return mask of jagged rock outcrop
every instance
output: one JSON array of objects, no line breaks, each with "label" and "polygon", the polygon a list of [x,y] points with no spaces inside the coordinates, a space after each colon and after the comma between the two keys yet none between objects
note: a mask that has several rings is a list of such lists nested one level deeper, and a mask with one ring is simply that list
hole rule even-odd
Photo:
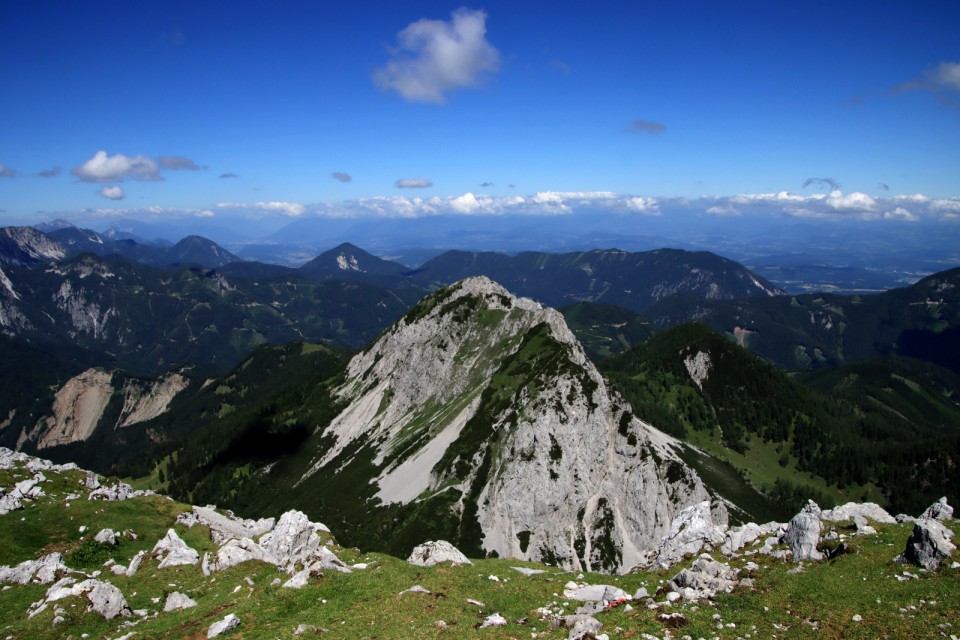
[{"label": "jagged rock outcrop", "polygon": [[820,518],[821,510],[815,502],[809,499],[807,504],[789,523],[782,539],[784,543],[790,546],[794,561],[811,560],[821,560],[825,557],[817,548],[823,528]]},{"label": "jagged rock outcrop", "polygon": [[160,560],[158,568],[162,569],[167,567],[198,564],[200,560],[198,552],[186,544],[173,529],[169,529],[164,537],[157,542],[152,551],[153,555]]},{"label": "jagged rock outcrop", "polygon": [[906,545],[904,552],[895,558],[895,562],[912,563],[931,571],[937,569],[943,560],[950,557],[956,548],[952,542],[953,532],[936,519],[928,518],[920,518],[916,523]]},{"label": "jagged rock outcrop", "polygon": [[39,584],[50,584],[60,576],[70,571],[63,561],[62,555],[56,551],[35,560],[27,560],[12,567],[6,566],[0,567],[0,583],[14,583],[23,585],[32,583]]},{"label": "jagged rock outcrop", "polygon": [[942,497],[937,501],[932,504],[920,515],[920,519],[933,519],[941,521],[945,521],[950,519],[953,517],[954,509],[947,502],[947,497]]},{"label": "jagged rock outcrop", "polygon": [[443,540],[429,541],[415,547],[407,560],[411,564],[428,567],[447,562],[456,565],[473,564],[458,549],[448,542]]},{"label": "jagged rock outcrop", "polygon": [[214,506],[194,506],[190,512],[185,512],[178,517],[177,522],[183,524],[189,528],[199,523],[206,526],[211,530],[211,540],[217,544],[222,544],[232,538],[255,538],[273,529],[275,525],[275,518],[266,518],[255,520],[239,518],[227,511],[227,515],[219,513]]},{"label": "jagged rock outcrop", "polygon": [[708,551],[724,543],[726,530],[726,511],[722,503],[706,500],[683,509],[672,521],[667,535],[662,538],[654,551],[646,556],[639,566],[650,566],[657,564],[663,567],[669,567],[689,556],[696,555],[704,550]]},{"label": "jagged rock outcrop", "polygon": [[684,569],[671,579],[669,586],[678,592],[685,600],[694,600],[711,599],[721,592],[729,593],[738,585],[738,572],[726,564],[715,561],[708,555],[703,555],[695,561],[689,569]]},{"label": "jagged rock outcrop", "polygon": [[33,604],[28,611],[28,616],[32,617],[45,610],[50,603],[69,597],[84,597],[89,601],[88,610],[94,611],[102,616],[107,620],[111,620],[119,616],[129,617],[132,613],[121,591],[112,584],[95,579],[87,579],[77,583],[74,578],[67,577],[62,579],[48,589],[44,599]]},{"label": "jagged rock outcrop", "polygon": [[820,520],[839,522],[840,521],[854,520],[858,516],[884,524],[889,524],[896,523],[896,519],[884,509],[875,503],[858,503],[850,502],[830,510],[825,510],[820,513]]},{"label": "jagged rock outcrop", "polygon": [[475,276],[429,296],[349,363],[346,381],[336,394],[347,406],[322,433],[327,446],[297,484],[302,486],[321,470],[326,483],[358,458],[370,462],[376,470],[377,497],[384,503],[408,505],[411,511],[426,502],[445,503],[450,517],[465,524],[454,527],[481,547],[473,552],[552,562],[571,568],[613,571],[627,569],[641,560],[641,551],[653,547],[682,508],[710,498],[698,477],[674,452],[674,440],[634,417],[626,403],[614,394],[589,360],[559,314],[528,299],[516,298],[487,278]]}]

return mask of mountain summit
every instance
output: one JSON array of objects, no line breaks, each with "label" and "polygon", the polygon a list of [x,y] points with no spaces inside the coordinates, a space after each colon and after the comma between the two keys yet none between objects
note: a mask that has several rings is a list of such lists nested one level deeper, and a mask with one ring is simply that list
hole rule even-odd
[{"label": "mountain summit", "polygon": [[394,537],[408,532],[449,539],[474,553],[540,560],[578,569],[615,571],[633,567],[667,530],[672,519],[682,508],[710,498],[698,477],[673,452],[670,438],[634,417],[627,404],[614,395],[587,357],[558,312],[512,294],[486,277],[472,277],[427,297],[348,364],[345,381],[335,393],[345,407],[322,432],[323,449],[313,451],[313,462],[295,484],[302,491],[326,487],[327,493],[369,487],[368,493],[355,496],[394,513]]}]

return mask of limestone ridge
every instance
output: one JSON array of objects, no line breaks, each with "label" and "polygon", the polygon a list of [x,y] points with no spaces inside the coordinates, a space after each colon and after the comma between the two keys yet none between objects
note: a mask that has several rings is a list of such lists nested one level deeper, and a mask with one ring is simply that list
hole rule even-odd
[{"label": "limestone ridge", "polygon": [[685,507],[710,498],[699,478],[673,452],[671,439],[633,416],[627,404],[610,390],[566,325],[561,314],[528,299],[515,297],[486,277],[472,277],[429,296],[383,334],[373,345],[349,361],[345,383],[336,391],[346,408],[323,430],[323,441],[328,444],[297,484],[316,474],[325,478],[344,469],[358,457],[369,456],[379,474],[373,479],[381,502],[415,506],[430,501],[446,504],[459,523],[460,544],[475,541],[484,553],[557,563],[570,568],[612,571],[628,569],[668,531],[671,521]]}]

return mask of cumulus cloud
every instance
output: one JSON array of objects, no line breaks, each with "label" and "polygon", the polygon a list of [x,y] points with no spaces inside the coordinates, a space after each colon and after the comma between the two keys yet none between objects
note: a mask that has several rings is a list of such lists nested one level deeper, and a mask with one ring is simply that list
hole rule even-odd
[{"label": "cumulus cloud", "polygon": [[888,220],[898,220],[914,222],[919,220],[920,218],[906,209],[901,207],[896,207],[896,208],[883,214],[883,219]]},{"label": "cumulus cloud", "polygon": [[0,177],[13,177],[16,173],[14,170],[0,163]]},{"label": "cumulus cloud", "polygon": [[486,12],[461,8],[453,12],[450,21],[422,19],[407,26],[397,36],[398,46],[391,52],[393,56],[386,65],[375,72],[373,80],[382,89],[396,91],[407,100],[440,104],[445,102],[446,94],[457,89],[475,86],[489,73],[499,70],[500,53],[486,38]]},{"label": "cumulus cloud", "polygon": [[301,216],[306,212],[306,208],[304,204],[279,201],[271,201],[269,202],[245,203],[236,203],[228,202],[216,204],[217,208],[238,210],[251,212],[272,213],[277,213],[292,217],[297,217]]},{"label": "cumulus cloud", "polygon": [[50,169],[41,171],[37,173],[38,176],[46,178],[55,177],[62,173],[62,168],[59,166],[55,166]]},{"label": "cumulus cloud", "polygon": [[347,183],[353,180],[350,174],[343,172],[332,172],[332,178],[342,183]]},{"label": "cumulus cloud", "polygon": [[652,135],[660,134],[666,131],[667,127],[662,123],[644,120],[634,120],[627,130],[629,133],[637,135],[641,134]]},{"label": "cumulus cloud", "polygon": [[741,212],[734,207],[731,203],[726,203],[724,204],[711,206],[706,209],[707,214],[723,217],[731,217],[742,216]]},{"label": "cumulus cloud", "polygon": [[238,174],[230,172],[226,173],[224,173],[219,176],[220,179],[226,179],[239,178]]},{"label": "cumulus cloud", "polygon": [[72,169],[71,173],[86,182],[117,182],[129,178],[139,180],[160,180],[159,170],[157,162],[151,158],[141,155],[130,157],[119,153],[113,156],[108,156],[106,151],[101,150],[96,152],[94,156],[81,165]]},{"label": "cumulus cloud", "polygon": [[429,180],[422,178],[402,178],[395,181],[395,187],[403,189],[416,188],[428,188],[433,186],[433,183]]},{"label": "cumulus cloud", "polygon": [[125,194],[120,186],[110,185],[104,185],[98,192],[99,195],[110,200],[121,200],[125,198]]},{"label": "cumulus cloud", "polygon": [[802,185],[802,188],[807,188],[813,185],[817,185],[829,187],[832,190],[837,190],[841,188],[840,184],[837,180],[828,177],[824,178],[818,178],[812,177],[805,180]]},{"label": "cumulus cloud", "polygon": [[206,170],[206,166],[197,165],[193,160],[183,156],[158,156],[157,161],[162,168],[172,170],[191,170],[195,171],[202,170]]}]

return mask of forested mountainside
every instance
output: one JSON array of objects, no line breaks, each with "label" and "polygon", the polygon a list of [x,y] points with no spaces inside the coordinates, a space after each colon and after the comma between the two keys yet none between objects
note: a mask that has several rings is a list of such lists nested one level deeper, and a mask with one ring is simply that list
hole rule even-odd
[{"label": "forested mountainside", "polygon": [[671,434],[732,462],[773,501],[792,511],[808,497],[815,496],[823,503],[844,498],[877,500],[898,511],[909,511],[945,492],[957,496],[960,484],[953,472],[960,449],[960,377],[934,365],[910,359],[886,358],[793,378],[701,324],[687,324],[661,332],[641,344],[601,362],[601,369],[630,402],[638,416]]}]

